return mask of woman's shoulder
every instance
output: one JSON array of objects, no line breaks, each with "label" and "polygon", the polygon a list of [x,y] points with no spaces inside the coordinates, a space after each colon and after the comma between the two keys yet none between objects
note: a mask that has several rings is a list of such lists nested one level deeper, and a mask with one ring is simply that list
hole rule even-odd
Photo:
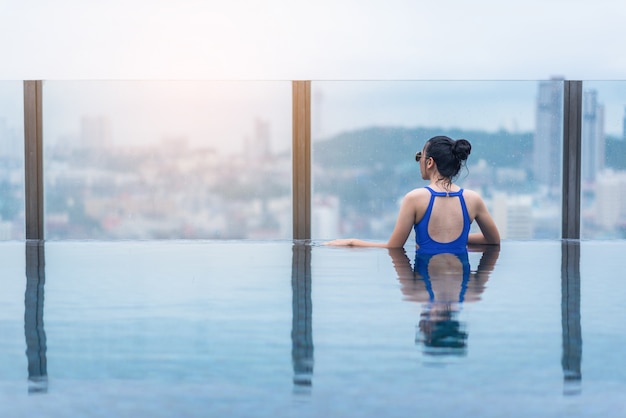
[{"label": "woman's shoulder", "polygon": [[473,190],[469,189],[463,189],[463,196],[465,200],[468,204],[481,204],[483,203],[483,199],[481,195],[477,192]]},{"label": "woman's shoulder", "polygon": [[416,188],[410,191],[404,196],[403,201],[407,204],[412,206],[419,212],[424,210],[428,205],[430,198],[430,191],[424,187],[419,187],[421,188]]},{"label": "woman's shoulder", "polygon": [[429,190],[425,187],[420,187],[412,190],[408,192],[405,196],[407,198],[420,198],[428,196],[431,194]]},{"label": "woman's shoulder", "polygon": [[479,193],[473,190],[463,188],[463,193],[464,197],[477,198],[475,197],[481,198]]}]

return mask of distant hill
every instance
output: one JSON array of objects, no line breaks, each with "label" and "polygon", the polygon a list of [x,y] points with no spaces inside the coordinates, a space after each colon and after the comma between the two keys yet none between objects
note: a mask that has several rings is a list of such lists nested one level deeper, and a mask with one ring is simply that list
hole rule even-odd
[{"label": "distant hill", "polygon": [[[472,152],[467,164],[472,164],[482,159],[490,165],[501,167],[523,168],[531,170],[534,132],[514,132],[502,131],[494,132],[418,127],[414,128],[392,127],[369,127],[363,129],[344,132],[327,139],[313,142],[313,157],[316,164],[321,167],[347,168],[371,167],[375,165],[388,167],[401,165],[405,158],[407,164],[414,162],[415,152],[421,150],[425,142],[430,138],[437,135],[445,135],[454,139],[465,138],[472,144]],[[616,137],[606,136],[606,167],[618,170],[626,170],[626,141]]]},{"label": "distant hill", "polygon": [[531,162],[533,143],[533,132],[515,133],[501,131],[492,133],[481,131],[466,131],[458,129],[445,129],[433,128],[372,127],[359,130],[344,132],[326,140],[315,142],[313,146],[313,156],[315,163],[322,167],[370,167],[374,164],[388,166],[399,165],[405,157],[408,162],[414,163],[415,152],[420,151],[427,140],[435,135],[445,135],[454,139],[465,138],[472,144],[472,152],[469,161],[476,162],[480,159],[486,160],[490,164],[496,164],[501,167],[527,167]]}]

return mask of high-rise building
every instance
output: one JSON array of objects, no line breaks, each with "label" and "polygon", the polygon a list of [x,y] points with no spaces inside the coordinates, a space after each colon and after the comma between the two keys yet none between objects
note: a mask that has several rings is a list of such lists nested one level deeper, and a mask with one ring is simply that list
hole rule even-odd
[{"label": "high-rise building", "polygon": [[501,238],[506,239],[532,239],[534,226],[532,203],[532,196],[528,195],[509,195],[505,193],[494,193],[492,204],[493,217],[500,231]]},{"label": "high-rise building", "polygon": [[533,148],[533,170],[534,180],[538,186],[542,186],[547,189],[548,195],[559,196],[561,191],[562,131],[563,109],[563,78],[554,77],[549,80],[540,81],[536,105],[536,121]]},{"label": "high-rise building", "polygon": [[244,139],[244,154],[249,161],[263,161],[271,156],[270,122],[260,119],[256,119],[254,125],[254,136],[251,138],[248,137]]},{"label": "high-rise building", "polygon": [[21,157],[23,152],[23,143],[20,138],[15,129],[8,124],[4,118],[0,118],[0,157],[5,158],[10,158],[12,159]]},{"label": "high-rise building", "polygon": [[311,224],[312,230],[312,236],[318,239],[327,239],[338,236],[341,234],[340,227],[341,222],[340,217],[340,202],[338,196],[328,195],[316,195],[314,198],[312,214],[312,220]]},{"label": "high-rise building", "polygon": [[318,139],[322,137],[326,133],[323,131],[322,118],[323,107],[324,97],[324,93],[321,89],[316,89],[313,94],[312,109],[311,107],[313,120],[311,125],[313,139]]},{"label": "high-rise building", "polygon": [[111,124],[109,120],[106,116],[82,116],[80,122],[80,143],[76,146],[80,148],[103,149],[110,149],[112,145]]},{"label": "high-rise building", "polygon": [[626,140],[626,106],[625,108],[623,122],[623,140]]},{"label": "high-rise building", "polygon": [[596,187],[596,198],[594,212],[596,215],[597,223],[607,231],[613,231],[617,225],[626,221],[626,171],[619,171],[606,170],[598,177]]},{"label": "high-rise building", "polygon": [[597,91],[594,90],[584,91],[583,100],[582,139],[582,177],[584,181],[591,183],[595,182],[598,173],[604,168],[605,158],[604,108],[604,106],[597,101]]}]

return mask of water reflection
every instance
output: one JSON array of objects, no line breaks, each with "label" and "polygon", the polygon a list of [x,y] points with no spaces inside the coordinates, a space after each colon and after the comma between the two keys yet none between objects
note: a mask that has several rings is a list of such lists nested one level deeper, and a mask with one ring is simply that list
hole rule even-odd
[{"label": "water reflection", "polygon": [[561,303],[562,319],[562,337],[563,341],[562,364],[564,379],[564,395],[574,395],[580,393],[582,376],[581,370],[582,354],[582,340],[580,306],[580,241],[563,240],[562,245],[562,254],[561,287],[562,299]]},{"label": "water reflection", "polygon": [[312,308],[311,285],[311,246],[303,243],[297,243],[293,245],[292,260],[292,330],[291,334],[292,342],[292,362],[294,375],[293,379],[294,387],[300,389],[306,389],[311,387],[314,361],[314,350],[312,332]]},{"label": "water reflection", "polygon": [[415,343],[423,345],[424,353],[431,355],[465,355],[467,351],[467,343],[468,335],[465,323],[457,319],[463,302],[479,301],[482,293],[499,256],[500,246],[471,246],[468,251],[483,252],[477,270],[471,271],[468,252],[457,254],[446,253],[428,254],[416,252],[414,267],[412,267],[409,259],[403,249],[390,249],[389,253],[401,284],[401,290],[406,300],[424,303]]},{"label": "water reflection", "polygon": [[48,385],[46,348],[46,337],[43,319],[45,272],[45,251],[43,241],[26,241],[26,275],[25,310],[24,320],[25,324],[26,355],[28,362],[28,369],[29,393],[47,393]]}]

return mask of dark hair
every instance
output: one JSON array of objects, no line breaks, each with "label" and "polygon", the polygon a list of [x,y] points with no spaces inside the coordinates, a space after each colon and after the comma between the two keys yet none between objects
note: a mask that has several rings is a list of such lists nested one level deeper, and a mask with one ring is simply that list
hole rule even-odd
[{"label": "dark hair", "polygon": [[458,312],[451,310],[448,305],[443,311],[437,312],[426,312],[422,313],[423,318],[419,323],[419,332],[416,336],[415,343],[422,343],[426,349],[425,354],[440,355],[466,355],[468,334],[465,330],[465,324],[456,319]]},{"label": "dark hair", "polygon": [[428,157],[432,157],[436,164],[439,172],[442,176],[450,182],[458,176],[460,170],[470,154],[471,150],[471,145],[468,140],[462,139],[454,140],[446,136],[436,136],[429,139],[425,145],[425,152]]}]

